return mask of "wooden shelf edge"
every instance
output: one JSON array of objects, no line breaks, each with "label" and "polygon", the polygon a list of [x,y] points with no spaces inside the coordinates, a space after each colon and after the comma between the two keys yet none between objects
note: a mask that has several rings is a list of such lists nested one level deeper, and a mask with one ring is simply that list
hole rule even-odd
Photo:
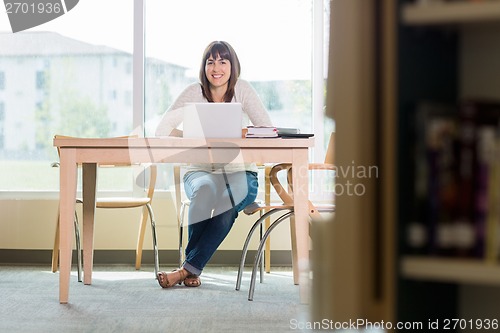
[{"label": "wooden shelf edge", "polygon": [[415,256],[404,256],[401,260],[401,273],[403,277],[412,279],[433,281],[440,282],[445,282],[469,284],[500,285],[500,264],[498,265],[477,259],[464,259]]},{"label": "wooden shelf edge", "polygon": [[467,23],[491,21],[500,21],[500,1],[496,1],[474,2],[465,2],[441,3],[422,5],[424,4],[407,4],[403,6],[401,15],[403,23],[409,25],[447,24],[452,23]]}]

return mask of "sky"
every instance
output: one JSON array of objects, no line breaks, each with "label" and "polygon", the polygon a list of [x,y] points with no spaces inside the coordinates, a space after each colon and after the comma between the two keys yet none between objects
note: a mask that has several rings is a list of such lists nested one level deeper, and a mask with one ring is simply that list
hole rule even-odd
[{"label": "sky", "polygon": [[[242,67],[242,77],[249,80],[309,79],[311,66],[310,60],[311,18],[310,2],[303,0],[221,0],[217,1],[195,0],[172,1],[168,0],[146,0],[146,56],[156,58],[190,68],[197,73],[204,48],[213,40],[225,40],[233,46],[239,56]],[[54,31],[66,36],[97,45],[105,45],[132,53],[133,43],[133,0],[80,0],[75,8],[59,18],[26,31]],[[0,10],[0,31],[12,32],[5,10]]]}]

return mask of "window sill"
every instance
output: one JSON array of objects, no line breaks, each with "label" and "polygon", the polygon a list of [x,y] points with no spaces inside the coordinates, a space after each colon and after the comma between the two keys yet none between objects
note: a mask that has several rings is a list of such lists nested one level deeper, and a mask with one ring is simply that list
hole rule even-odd
[{"label": "window sill", "polygon": [[[59,191],[0,191],[0,200],[59,200]],[[163,199],[166,198],[170,198],[174,195],[174,191],[155,191],[155,198]],[[132,192],[110,192],[105,192],[105,196],[130,196]],[[81,196],[81,192],[77,192],[77,196]]]}]

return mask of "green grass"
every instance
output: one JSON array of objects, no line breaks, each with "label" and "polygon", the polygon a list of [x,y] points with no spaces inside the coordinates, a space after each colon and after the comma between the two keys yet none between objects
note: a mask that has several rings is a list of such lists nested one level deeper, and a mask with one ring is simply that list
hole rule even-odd
[{"label": "green grass", "polygon": [[[59,188],[59,169],[51,166],[51,161],[2,161],[0,164],[0,191],[57,191]],[[127,191],[132,189],[133,179],[133,171],[129,168],[105,168],[99,169],[98,176],[98,188],[101,190]],[[81,169],[79,169],[79,178],[78,183],[81,187]]]}]

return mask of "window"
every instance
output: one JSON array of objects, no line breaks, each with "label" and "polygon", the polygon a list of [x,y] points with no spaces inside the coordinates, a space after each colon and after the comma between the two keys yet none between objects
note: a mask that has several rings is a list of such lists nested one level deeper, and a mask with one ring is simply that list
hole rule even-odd
[{"label": "window", "polygon": [[[57,19],[19,34],[12,34],[6,22],[0,22],[0,75],[0,96],[10,108],[5,109],[2,121],[0,155],[0,191],[54,191],[58,189],[58,172],[49,165],[58,158],[52,140],[54,134],[94,137],[120,136],[130,134],[136,125],[144,126],[146,135],[152,135],[160,117],[186,85],[197,80],[197,72],[204,47],[213,40],[226,40],[234,46],[242,64],[242,77],[252,84],[268,109],[274,123],[280,127],[298,127],[304,132],[322,132],[331,125],[315,120],[318,113],[322,113],[324,103],[325,57],[314,58],[328,49],[328,35],[319,43],[314,38],[328,31],[329,0],[222,0],[217,3],[217,16],[224,19],[207,22],[207,13],[213,13],[214,3],[201,0],[166,1],[162,0],[87,0],[82,2],[71,12],[72,20]],[[132,186],[126,177],[118,176],[107,184],[99,184],[99,189],[126,190]],[[137,75],[137,63],[144,64],[144,109],[137,103],[142,97],[139,86],[134,86],[133,75]],[[144,60],[141,52],[133,53],[133,38],[142,34],[145,42]],[[142,6],[145,10],[145,15],[133,12]],[[113,24],[109,24],[109,13],[114,13]],[[326,20],[318,20],[318,7],[323,16]],[[145,124],[137,124],[144,119]]]},{"label": "window", "polygon": [[[329,1],[314,0],[220,0],[214,9],[214,3],[203,0],[166,1],[160,0],[145,0],[145,51],[146,55],[145,92],[145,105],[146,135],[153,135],[155,127],[161,116],[179,94],[189,83],[198,82],[198,72],[203,51],[210,42],[216,40],[225,40],[233,46],[240,60],[242,71],[240,77],[250,82],[257,91],[268,111],[275,126],[299,128],[304,133],[313,132],[322,134],[329,124],[322,121],[314,123],[316,106],[322,114],[324,105],[324,85],[326,78],[324,50],[328,48],[327,38],[322,37],[327,30],[323,22],[329,22]],[[319,45],[313,38],[314,34],[320,36],[320,49],[313,52],[313,45]],[[314,103],[314,90],[319,91],[321,101]],[[320,53],[319,62],[312,63],[316,53]],[[211,18],[215,9],[217,20]],[[323,155],[324,147],[317,155]],[[321,134],[318,144],[324,139]],[[313,80],[313,76],[318,76],[319,80]],[[173,185],[173,180],[165,182]]]},{"label": "window", "polygon": [[1,71],[0,72],[0,90],[4,90],[5,88],[5,72]]},{"label": "window", "polygon": [[[146,120],[154,122],[159,117],[188,83],[197,81],[200,62],[204,48],[213,40],[225,40],[232,45],[239,56],[242,68],[241,78],[250,81],[267,107],[273,121],[278,127],[298,127],[306,133],[312,130],[311,116],[312,18],[313,0],[248,0],[244,1],[222,0],[217,2],[217,16],[224,19],[213,20],[207,19],[207,13],[214,12],[213,3],[202,0],[169,1],[155,0],[146,0],[146,37],[145,42],[147,59],[155,60],[155,67],[148,66],[146,90]],[[168,92],[162,86],[168,86]],[[158,98],[161,91],[164,95]]]},{"label": "window", "polygon": [[[0,22],[0,71],[0,87],[3,79],[4,89],[0,91],[0,97],[9,107],[5,109],[4,120],[0,122],[1,139],[0,154],[0,191],[56,191],[59,187],[59,175],[57,169],[51,167],[51,163],[58,160],[57,152],[52,143],[52,139],[55,134],[74,136],[101,137],[128,135],[132,128],[132,107],[106,98],[111,90],[118,96],[127,91],[132,91],[132,75],[123,69],[132,61],[133,29],[133,0],[86,0],[79,3],[71,13],[71,19],[59,18],[21,33],[13,34],[4,21]],[[132,188],[131,178],[118,177],[108,183],[99,184],[100,189],[126,190]],[[120,19],[113,19],[113,25],[109,24],[109,15],[119,9]],[[10,79],[5,86],[5,77]]]},{"label": "window", "polygon": [[46,73],[43,71],[37,71],[36,74],[36,89],[40,90],[44,89],[46,85],[46,81],[45,76],[46,78]]}]

